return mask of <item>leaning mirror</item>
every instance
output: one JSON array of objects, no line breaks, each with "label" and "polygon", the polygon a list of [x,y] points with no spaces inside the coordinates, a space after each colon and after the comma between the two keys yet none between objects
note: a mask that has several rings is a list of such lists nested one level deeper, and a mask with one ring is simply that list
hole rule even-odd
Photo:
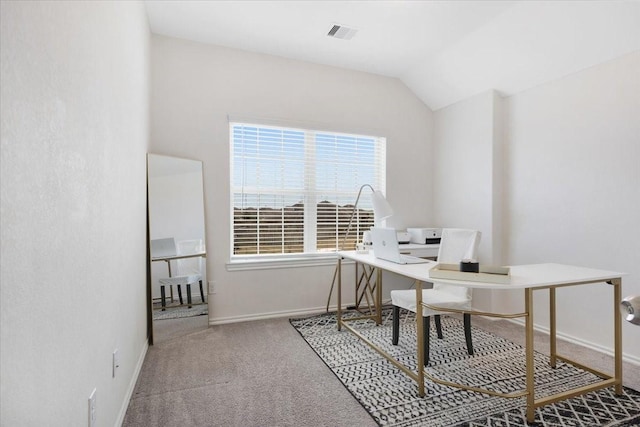
[{"label": "leaning mirror", "polygon": [[202,162],[155,154],[148,154],[148,219],[149,223],[150,283],[152,327],[151,340],[154,343],[200,328],[206,328],[208,324],[208,309],[206,297],[206,254]]}]

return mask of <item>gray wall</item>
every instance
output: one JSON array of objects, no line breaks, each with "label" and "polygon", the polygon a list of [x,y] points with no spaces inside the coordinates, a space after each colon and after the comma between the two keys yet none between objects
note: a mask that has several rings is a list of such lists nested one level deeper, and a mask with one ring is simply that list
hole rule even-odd
[{"label": "gray wall", "polygon": [[[96,387],[97,426],[114,426],[122,418],[146,349],[146,155],[148,147],[148,95],[149,33],[144,6],[139,2],[1,2],[1,234],[0,341],[1,377],[0,424],[4,426],[87,426],[89,393]],[[116,377],[112,378],[112,352],[118,348],[121,362]]]}]

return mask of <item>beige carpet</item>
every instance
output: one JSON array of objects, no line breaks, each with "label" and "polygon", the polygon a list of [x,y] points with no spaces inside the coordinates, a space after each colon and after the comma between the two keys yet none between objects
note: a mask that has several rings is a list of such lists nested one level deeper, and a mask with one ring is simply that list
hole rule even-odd
[{"label": "beige carpet", "polygon": [[[156,344],[150,347],[122,426],[334,426],[339,427],[376,426],[375,422],[299,335],[286,318],[207,327],[206,316],[156,322]],[[586,363],[608,371],[612,365],[611,357],[570,344],[560,342],[560,351]],[[474,320],[474,324],[522,345],[522,327],[506,321],[491,321],[479,318]],[[640,391],[640,368],[634,365],[624,364],[624,385]],[[545,334],[536,334],[536,349],[544,353],[549,350]]]}]

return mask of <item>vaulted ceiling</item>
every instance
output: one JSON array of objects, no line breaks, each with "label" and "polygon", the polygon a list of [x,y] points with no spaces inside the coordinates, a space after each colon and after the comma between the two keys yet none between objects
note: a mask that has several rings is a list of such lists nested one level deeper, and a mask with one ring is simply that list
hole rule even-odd
[{"label": "vaulted ceiling", "polygon": [[[640,49],[640,1],[315,1],[162,1],[145,1],[152,33],[179,38],[389,76],[400,79],[431,109],[435,110],[493,88],[507,96]],[[358,31],[351,39],[339,39],[327,35],[335,24]]]}]

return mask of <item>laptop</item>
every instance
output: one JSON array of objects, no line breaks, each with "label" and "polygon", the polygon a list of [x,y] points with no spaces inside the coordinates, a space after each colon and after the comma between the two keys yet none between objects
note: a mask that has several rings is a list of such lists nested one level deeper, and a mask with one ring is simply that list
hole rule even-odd
[{"label": "laptop", "polygon": [[400,264],[412,264],[427,263],[432,262],[429,260],[399,253],[400,251],[399,244],[397,238],[397,233],[395,229],[389,228],[372,227],[371,229],[371,233],[374,255],[377,258]]}]

